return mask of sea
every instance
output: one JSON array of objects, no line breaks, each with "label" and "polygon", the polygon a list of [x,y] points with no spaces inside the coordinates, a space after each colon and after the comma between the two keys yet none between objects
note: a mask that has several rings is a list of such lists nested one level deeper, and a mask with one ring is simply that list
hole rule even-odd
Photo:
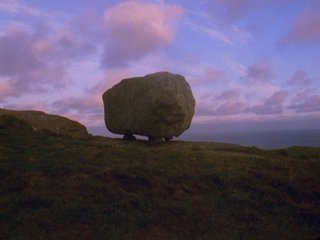
[{"label": "sea", "polygon": [[[287,148],[293,146],[297,146],[320,147],[320,129],[282,130],[267,130],[245,131],[225,131],[225,132],[207,129],[206,131],[196,132],[198,131],[191,128],[183,134],[177,138],[172,139],[175,140],[192,141],[209,142],[215,142],[224,143],[237,144],[245,146],[253,146],[264,149],[276,149]],[[113,134],[107,131],[105,127],[98,127],[94,128],[90,128],[89,130],[90,134],[104,136],[115,138],[122,138],[122,136]],[[141,139],[147,140],[148,138],[136,136]]]},{"label": "sea", "polygon": [[237,144],[245,146],[253,146],[264,149],[274,149],[287,148],[293,146],[301,146],[316,147],[320,147],[320,129],[310,129],[306,130],[282,130],[260,131],[255,131],[227,132],[212,132],[203,133],[186,132],[178,139],[190,141],[215,142]]}]

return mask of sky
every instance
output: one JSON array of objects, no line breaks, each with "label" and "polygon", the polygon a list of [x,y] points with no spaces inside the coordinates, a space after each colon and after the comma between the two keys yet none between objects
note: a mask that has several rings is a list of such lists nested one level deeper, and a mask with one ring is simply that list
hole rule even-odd
[{"label": "sky", "polygon": [[65,116],[79,121],[90,129],[104,127],[104,119],[102,95],[106,90],[125,78],[144,75],[160,71],[166,71],[183,75],[190,84],[196,100],[196,110],[192,125],[204,128],[255,129],[265,125],[269,128],[320,128],[320,0],[131,0],[127,1],[111,0],[0,0],[0,107],[19,110],[24,109],[34,109]]}]

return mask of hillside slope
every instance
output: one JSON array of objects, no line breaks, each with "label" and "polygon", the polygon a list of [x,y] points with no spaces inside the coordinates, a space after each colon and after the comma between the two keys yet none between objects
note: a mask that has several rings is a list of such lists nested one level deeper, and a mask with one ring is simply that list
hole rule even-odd
[{"label": "hillside slope", "polygon": [[85,139],[74,139],[48,132],[36,132],[13,119],[10,126],[0,125],[0,239],[186,239],[314,239],[320,235],[320,148],[293,147],[288,149],[267,151],[258,149],[217,143],[183,142],[178,141],[154,145],[142,141],[130,142],[102,137],[92,137]]},{"label": "hillside slope", "polygon": [[48,114],[44,112],[31,110],[22,111],[18,111],[5,109],[0,108],[0,119],[3,123],[4,119],[5,121],[4,117],[14,117],[26,122],[33,130],[40,131],[49,131],[54,133],[58,135],[66,135],[70,136],[74,138],[88,138],[89,134],[85,126],[81,125],[79,122],[57,115]]}]

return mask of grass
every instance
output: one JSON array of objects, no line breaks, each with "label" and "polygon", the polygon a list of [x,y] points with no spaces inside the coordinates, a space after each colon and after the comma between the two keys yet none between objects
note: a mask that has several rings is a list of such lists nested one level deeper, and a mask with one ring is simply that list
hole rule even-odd
[{"label": "grass", "polygon": [[226,144],[172,141],[168,143],[153,145],[143,141],[131,142],[101,137],[91,137],[87,139],[75,139],[46,132],[35,132],[25,123],[9,119],[0,123],[0,239],[195,239],[310,239],[320,236],[320,148],[295,147],[278,150],[262,150],[257,148]]}]

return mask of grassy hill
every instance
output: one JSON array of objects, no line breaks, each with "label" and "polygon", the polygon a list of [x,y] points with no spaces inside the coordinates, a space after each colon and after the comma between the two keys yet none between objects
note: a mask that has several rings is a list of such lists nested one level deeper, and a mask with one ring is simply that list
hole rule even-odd
[{"label": "grassy hill", "polygon": [[130,142],[102,137],[90,137],[78,139],[52,133],[48,131],[35,131],[24,121],[12,118],[0,127],[0,239],[142,239],[146,240],[173,239],[224,239],[315,239],[320,236],[320,148],[295,147],[279,150],[263,150],[253,147],[246,147],[216,143],[184,142],[176,141],[154,145],[142,141]]}]

